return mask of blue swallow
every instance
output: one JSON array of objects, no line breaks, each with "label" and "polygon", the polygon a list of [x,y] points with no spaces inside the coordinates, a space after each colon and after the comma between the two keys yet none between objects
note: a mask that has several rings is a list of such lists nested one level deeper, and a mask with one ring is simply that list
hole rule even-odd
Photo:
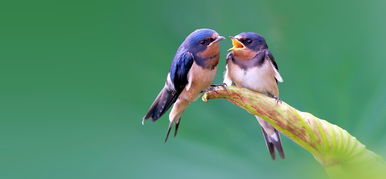
[{"label": "blue swallow", "polygon": [[[226,65],[226,71],[224,77],[224,83],[231,86],[233,83],[237,86],[245,88],[262,93],[279,100],[279,91],[277,82],[284,82],[280,74],[279,75],[278,67],[272,54],[269,50],[265,40],[261,35],[251,32],[239,33],[237,36],[231,38],[233,46],[227,56]],[[281,158],[285,158],[279,134],[275,128],[257,116],[255,116],[262,128],[267,147],[273,160],[275,160],[275,149],[277,150]]]},{"label": "blue swallow", "polygon": [[160,92],[144,117],[142,124],[147,119],[152,118],[154,122],[158,119],[173,105],[173,107],[169,115],[169,123],[165,140],[166,143],[173,124],[175,125],[174,137],[177,135],[178,129],[181,119],[182,114],[189,104],[199,96],[200,92],[204,90],[210,86],[215,76],[219,60],[220,50],[219,41],[226,38],[219,35],[216,31],[209,29],[198,29],[188,35],[178,49],[173,60],[168,73],[164,87]]}]

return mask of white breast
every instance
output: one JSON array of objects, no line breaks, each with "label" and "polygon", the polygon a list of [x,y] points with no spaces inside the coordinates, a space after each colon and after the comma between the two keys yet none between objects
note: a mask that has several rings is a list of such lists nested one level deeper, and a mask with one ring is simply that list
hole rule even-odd
[{"label": "white breast", "polygon": [[237,65],[235,64],[231,61],[229,61],[228,64],[228,70],[229,76],[234,83],[238,86],[250,89],[251,90],[259,92],[264,93],[268,92],[277,96],[278,96],[278,90],[274,75],[274,69],[272,69],[272,65],[267,61],[262,65],[258,67],[257,66],[255,67],[249,68],[245,70],[241,68]]}]

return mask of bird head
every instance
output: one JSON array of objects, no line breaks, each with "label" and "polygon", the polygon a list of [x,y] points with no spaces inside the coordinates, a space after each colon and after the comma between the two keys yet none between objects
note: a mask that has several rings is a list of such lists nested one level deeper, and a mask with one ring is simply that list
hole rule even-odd
[{"label": "bird head", "polygon": [[268,47],[264,38],[260,35],[256,33],[252,32],[243,32],[233,37],[229,37],[231,38],[233,47],[228,50],[229,51],[247,50],[258,51],[262,49],[267,49]]},{"label": "bird head", "polygon": [[204,55],[201,57],[205,58],[205,55],[210,55],[213,53],[218,53],[219,51],[219,41],[225,39],[223,36],[221,36],[215,31],[211,29],[198,29],[193,32],[186,38],[184,43],[185,48],[189,50],[191,53],[196,54],[200,54]]},{"label": "bird head", "polygon": [[228,50],[234,56],[242,60],[249,60],[256,56],[259,52],[259,51],[263,49],[267,49],[268,47],[265,40],[261,35],[251,32],[243,32],[233,37],[231,36],[232,43],[233,47]]}]

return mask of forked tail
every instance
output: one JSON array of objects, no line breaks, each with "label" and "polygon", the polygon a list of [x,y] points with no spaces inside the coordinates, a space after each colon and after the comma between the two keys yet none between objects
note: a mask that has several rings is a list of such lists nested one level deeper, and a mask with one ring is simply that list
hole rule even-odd
[{"label": "forked tail", "polygon": [[255,116],[262,128],[262,132],[263,132],[266,144],[269,151],[272,159],[274,160],[276,159],[275,150],[278,152],[281,158],[281,159],[285,159],[284,151],[282,146],[279,132],[271,125],[270,124],[259,117],[257,116]]},{"label": "forked tail", "polygon": [[281,158],[281,159],[285,159],[284,151],[282,146],[280,136],[277,130],[275,129],[274,128],[274,132],[272,135],[268,135],[264,128],[262,126],[262,129],[265,139],[267,147],[270,153],[272,159],[274,160],[276,159],[275,150],[276,149],[279,154]]}]

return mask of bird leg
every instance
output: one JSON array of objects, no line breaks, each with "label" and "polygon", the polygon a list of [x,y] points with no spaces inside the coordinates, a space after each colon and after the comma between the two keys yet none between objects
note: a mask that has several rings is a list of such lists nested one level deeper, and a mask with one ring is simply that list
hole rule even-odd
[{"label": "bird leg", "polygon": [[214,84],[210,85],[210,87],[202,91],[201,92],[201,93],[205,93],[210,91],[214,91],[215,86],[216,87],[221,87],[225,89],[223,90],[228,90],[226,89],[227,85],[226,83],[222,83],[220,84],[216,84],[218,85]]},{"label": "bird leg", "polygon": [[227,84],[226,83],[222,83],[217,85],[213,84],[209,86],[214,87],[216,87],[220,86],[224,88],[228,87],[227,86]]},{"label": "bird leg", "polygon": [[268,96],[275,99],[277,103],[282,103],[282,101],[279,97],[274,95],[270,93],[267,93],[267,97]]}]

